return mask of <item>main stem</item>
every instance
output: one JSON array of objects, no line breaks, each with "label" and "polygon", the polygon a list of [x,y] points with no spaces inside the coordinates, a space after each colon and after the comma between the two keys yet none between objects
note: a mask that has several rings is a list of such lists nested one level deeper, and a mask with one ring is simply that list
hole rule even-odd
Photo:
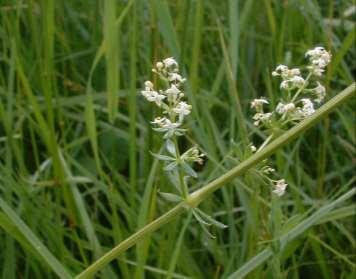
[{"label": "main stem", "polygon": [[123,241],[92,264],[76,277],[77,279],[90,278],[98,271],[100,270],[111,261],[142,239],[146,237],[176,217],[184,212],[186,207],[196,207],[211,194],[261,161],[269,156],[277,150],[319,121],[352,96],[355,90],[355,83],[353,83],[321,107],[312,115],[305,119],[285,133],[274,140],[263,149],[250,157],[223,175],[209,183],[205,186],[189,195],[186,201],[181,202],[170,210],[135,233]]}]

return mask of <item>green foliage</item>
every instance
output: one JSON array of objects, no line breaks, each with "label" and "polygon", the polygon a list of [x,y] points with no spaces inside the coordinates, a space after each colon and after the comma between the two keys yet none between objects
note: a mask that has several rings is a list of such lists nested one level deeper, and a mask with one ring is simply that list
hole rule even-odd
[{"label": "green foliage", "polygon": [[[271,72],[277,64],[302,65],[305,51],[320,44],[332,52],[333,58],[323,83],[327,88],[327,100],[353,82],[356,60],[354,14],[349,15],[353,1],[260,0],[256,1],[170,0],[92,1],[3,0],[0,4],[0,278],[68,278],[79,273],[112,248],[162,214],[167,213],[170,218],[187,211],[180,204],[180,197],[171,195],[175,177],[169,177],[153,154],[160,157],[161,138],[149,126],[156,112],[139,95],[143,81],[153,78],[150,72],[153,62],[172,56],[176,57],[187,80],[185,91],[193,110],[187,120],[190,131],[186,139],[178,143],[183,147],[199,145],[208,158],[204,164],[185,171],[198,174],[198,180],[188,181],[191,190],[197,190],[245,160],[250,133],[254,130],[253,143],[262,143],[265,139],[253,127],[249,102],[256,97],[267,96],[274,105],[278,100],[279,84],[271,79]],[[189,213],[175,219],[159,230],[138,243],[135,249],[127,249],[100,271],[99,278],[237,278],[249,273],[250,278],[267,278],[278,264],[280,275],[295,278],[347,278],[355,272],[355,236],[353,194],[353,157],[355,153],[354,98],[331,115],[276,153],[271,160],[279,176],[285,178],[289,185],[287,192],[278,203],[279,245],[275,245],[269,221],[272,205],[266,189],[252,169],[242,177],[230,179],[228,185],[202,201],[198,218],[229,228],[212,230],[213,238],[209,237]]]}]

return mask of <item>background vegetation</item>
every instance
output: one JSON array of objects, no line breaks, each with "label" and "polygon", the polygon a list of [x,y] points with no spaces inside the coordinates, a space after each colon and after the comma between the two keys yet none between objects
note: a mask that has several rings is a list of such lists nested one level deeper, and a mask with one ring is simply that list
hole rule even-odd
[{"label": "background vegetation", "polygon": [[[197,169],[199,178],[193,188],[197,189],[237,164],[250,134],[257,132],[252,125],[249,103],[254,97],[267,96],[274,102],[278,100],[278,83],[271,80],[271,70],[279,63],[294,65],[304,64],[304,51],[322,44],[334,54],[324,82],[330,98],[352,82],[355,69],[355,7],[353,1],[331,0],[229,0],[174,0],[38,1],[3,0],[0,4],[0,277],[5,278],[56,278],[62,272],[77,274],[102,254],[173,206],[156,194],[158,190],[169,192],[173,189],[160,166],[149,153],[158,151],[163,140],[149,128],[155,110],[138,94],[145,80],[152,78],[152,62],[171,56],[177,58],[188,80],[186,91],[194,113],[189,117],[190,137],[199,144],[207,155],[206,163]],[[210,238],[193,219],[188,226],[187,215],[172,222],[128,251],[100,273],[99,278],[226,278],[271,242],[267,222],[270,205],[268,192],[252,174],[243,179],[238,179],[201,204],[201,208],[230,227],[224,230],[212,229],[215,239]],[[288,193],[281,199],[286,231],[300,222],[304,217],[352,188],[355,146],[353,100],[273,157],[278,174],[289,182]],[[279,257],[284,275],[290,278],[355,278],[355,246],[354,205],[349,201],[291,243]],[[254,269],[249,278],[274,278],[267,264]],[[255,145],[264,140],[257,133],[253,138]]]}]

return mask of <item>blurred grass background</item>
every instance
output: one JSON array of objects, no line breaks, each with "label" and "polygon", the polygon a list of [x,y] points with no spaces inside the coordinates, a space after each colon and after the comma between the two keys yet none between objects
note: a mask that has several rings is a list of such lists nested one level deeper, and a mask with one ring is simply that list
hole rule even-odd
[{"label": "blurred grass background", "polygon": [[[207,155],[207,162],[199,170],[199,179],[191,188],[196,189],[238,163],[254,132],[253,140],[257,144],[264,139],[252,126],[249,102],[255,97],[266,96],[275,104],[279,97],[278,83],[271,80],[271,71],[277,64],[304,65],[304,52],[319,44],[332,51],[334,57],[324,80],[330,98],[353,81],[355,70],[355,2],[346,0],[228,0],[174,0],[39,1],[1,0],[0,5],[0,277],[5,278],[58,278],[53,271],[78,273],[103,253],[172,206],[157,195],[157,190],[168,192],[173,190],[161,167],[148,152],[159,150],[162,140],[151,130],[149,122],[155,113],[154,108],[144,101],[139,93],[145,80],[153,78],[150,70],[154,62],[173,55],[178,60],[188,80],[185,90],[194,109],[189,121],[191,141],[197,143]],[[209,238],[194,221],[185,226],[187,217],[175,220],[116,260],[100,274],[99,278],[225,278],[267,245],[271,238],[266,227],[270,203],[259,183],[251,174],[244,179],[238,179],[203,203],[202,208],[230,227],[225,230],[213,230],[216,239]],[[354,109],[354,100],[274,156],[277,173],[289,183],[288,194],[283,197],[283,214],[290,228],[298,223],[303,216],[353,187],[355,152]],[[351,201],[331,216],[329,221],[310,230],[292,244],[279,256],[285,276],[289,278],[355,278],[354,206]],[[249,278],[274,278],[265,264],[251,273]]]}]

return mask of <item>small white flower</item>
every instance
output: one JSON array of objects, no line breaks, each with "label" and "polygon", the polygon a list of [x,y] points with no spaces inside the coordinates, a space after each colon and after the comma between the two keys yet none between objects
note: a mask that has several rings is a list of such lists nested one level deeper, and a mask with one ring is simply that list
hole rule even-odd
[{"label": "small white flower", "polygon": [[145,84],[144,82],[147,91],[148,87],[149,89],[153,89],[153,85],[154,86],[152,82],[150,81],[145,81]]},{"label": "small white flower", "polygon": [[150,90],[150,88],[146,88],[146,90],[142,90],[141,93],[148,101],[152,101],[152,98],[156,95],[154,94],[159,94],[155,91]]},{"label": "small white flower", "polygon": [[156,68],[159,70],[162,70],[164,66],[165,65],[161,62],[157,62],[156,64]]},{"label": "small white flower", "polygon": [[272,192],[276,194],[276,195],[280,197],[280,196],[284,195],[286,188],[288,185],[285,181],[284,179],[281,179],[276,181],[274,187],[275,187],[273,191]]},{"label": "small white flower", "polygon": [[281,82],[280,87],[282,89],[288,90],[296,88],[300,88],[304,86],[305,84],[305,80],[300,76],[293,76],[289,79],[286,79]]},{"label": "small white flower", "polygon": [[191,110],[191,105],[189,105],[185,102],[183,101],[179,102],[178,105],[172,110],[176,113],[179,114],[180,118],[184,117],[186,115],[190,114]]},{"label": "small white flower", "polygon": [[196,163],[201,164],[203,163],[203,159],[202,159],[205,155],[199,152],[199,150],[197,147],[193,147],[189,149],[183,154],[182,154],[181,158],[183,161],[190,162],[198,162]]},{"label": "small white flower", "polygon": [[168,130],[173,129],[175,129],[179,127],[180,125],[180,123],[176,123],[172,122],[168,119],[164,117],[158,117],[154,119],[155,120],[150,123],[155,124],[160,127]]},{"label": "small white flower", "polygon": [[284,104],[280,102],[277,106],[276,109],[275,109],[278,114],[283,114],[287,112],[292,112],[295,108],[295,107],[294,103],[290,103]]},{"label": "small white flower", "polygon": [[313,75],[321,77],[319,76],[323,76],[322,75],[325,70],[322,68],[318,67],[314,65],[310,66],[307,66],[308,69]]},{"label": "small white flower", "polygon": [[158,105],[156,106],[161,106],[162,102],[162,101],[167,97],[161,94],[157,94],[157,97],[156,95],[154,102]]},{"label": "small white flower", "polygon": [[170,88],[165,91],[166,94],[170,96],[174,96],[174,100],[181,92],[173,83]]},{"label": "small white flower", "polygon": [[274,172],[276,171],[271,167],[268,165],[264,165],[261,169],[261,170],[263,173],[268,175],[273,173]]},{"label": "small white flower", "polygon": [[266,99],[262,98],[258,98],[260,99],[255,99],[252,101],[251,102],[251,108],[259,108],[263,106],[263,104],[269,104],[269,103]]},{"label": "small white flower", "polygon": [[290,80],[294,78],[295,76],[299,76],[300,74],[300,70],[298,68],[288,69],[287,67],[287,69],[281,72],[281,75],[284,80]]},{"label": "small white flower", "polygon": [[257,126],[261,123],[259,122],[265,123],[269,122],[272,115],[272,113],[257,113],[253,116],[253,120],[255,120],[254,125]]},{"label": "small white flower", "polygon": [[331,54],[322,47],[315,47],[315,48],[306,52],[305,56],[309,58],[311,62],[317,64],[321,63],[326,66],[331,60]]},{"label": "small white flower", "polygon": [[305,99],[301,99],[301,101],[303,104],[303,106],[301,110],[302,113],[304,117],[312,115],[315,111],[314,106],[310,99],[304,98]]},{"label": "small white flower", "polygon": [[250,145],[250,149],[252,153],[253,151],[253,153],[257,151],[257,149],[254,145]]},{"label": "small white flower", "polygon": [[281,64],[277,66],[276,69],[277,72],[282,72],[288,70],[288,66]]},{"label": "small white flower", "polygon": [[273,167],[265,166],[267,167],[263,169],[263,172],[266,174],[270,174],[276,171],[274,170],[276,169],[271,168]]},{"label": "small white flower", "polygon": [[168,79],[170,82],[183,83],[184,83],[186,79],[185,78],[181,78],[183,77],[179,74],[177,73],[169,73]]},{"label": "small white flower", "polygon": [[284,90],[290,89],[290,83],[286,80],[285,80],[281,82],[280,87],[282,89],[286,89]]},{"label": "small white flower", "polygon": [[312,74],[316,75],[317,76],[321,76],[324,71],[324,68],[330,63],[332,55],[322,47],[315,47],[314,49],[307,51],[305,55],[309,60],[311,64],[308,68]]},{"label": "small white flower", "polygon": [[272,72],[272,76],[280,76],[281,74],[282,73],[288,70],[288,67],[285,65],[278,65],[274,71]]},{"label": "small white flower", "polygon": [[162,128],[171,129],[175,129],[179,127],[181,125],[178,123],[171,122],[168,118],[162,126]]},{"label": "small white flower", "polygon": [[284,104],[280,102],[279,102],[276,107],[276,109],[275,109],[278,114],[282,114],[286,112],[285,111]]},{"label": "small white flower", "polygon": [[164,117],[163,118],[159,117],[156,117],[153,122],[152,120],[151,123],[156,125],[161,126],[167,121],[165,120],[169,120],[168,119]]},{"label": "small white flower", "polygon": [[301,73],[299,68],[294,68],[289,70],[289,75],[293,77],[294,76],[299,76]]},{"label": "small white flower", "polygon": [[305,54],[306,57],[310,57],[312,58],[317,56],[325,49],[322,47],[315,47],[314,49],[308,50]]},{"label": "small white flower", "polygon": [[159,126],[153,129],[158,132],[161,132],[165,133],[163,137],[165,139],[172,137],[174,135],[182,135],[182,129],[179,129],[179,125],[180,127],[181,123],[172,122],[171,120],[164,117],[159,117],[150,123]]},{"label": "small white flower", "polygon": [[294,103],[289,103],[285,104],[285,110],[288,112],[292,111],[296,108],[295,107]]},{"label": "small white flower", "polygon": [[296,76],[298,75],[294,76],[289,80],[291,82],[292,86],[293,87],[300,88],[304,86],[305,82],[305,80],[300,76]]},{"label": "small white flower", "polygon": [[284,79],[282,80],[288,80],[294,77],[294,76],[298,76],[302,73],[300,73],[300,69],[297,68],[289,69],[288,66],[284,65],[278,65],[275,70],[275,71],[272,72],[272,76],[280,76]]},{"label": "small white flower", "polygon": [[[154,102],[158,105],[156,106],[161,106],[162,102],[162,101],[167,97],[155,91],[150,89],[149,87],[146,87],[146,90],[141,91],[142,95],[150,102]],[[148,89],[150,90],[147,90]]]},{"label": "small white flower", "polygon": [[313,65],[318,67],[321,68],[325,68],[329,62],[328,62],[325,60],[321,58],[317,59],[316,59],[312,61],[311,61]]},{"label": "small white flower", "polygon": [[176,61],[173,57],[168,57],[170,58],[167,58],[163,60],[163,65],[164,63],[165,67],[169,68],[172,67],[178,67],[178,63]]},{"label": "small white flower", "polygon": [[317,88],[316,86],[313,90],[316,96],[317,97],[313,100],[317,103],[321,103],[325,97],[326,93],[326,91],[325,87],[318,82],[317,83]]},{"label": "small white flower", "polygon": [[296,88],[300,88],[305,85],[305,80],[299,75],[301,74],[300,69],[296,68],[289,69],[287,66],[283,65],[279,65],[272,73],[273,76],[281,76],[283,80],[280,85],[280,88],[283,89],[288,90]]}]

